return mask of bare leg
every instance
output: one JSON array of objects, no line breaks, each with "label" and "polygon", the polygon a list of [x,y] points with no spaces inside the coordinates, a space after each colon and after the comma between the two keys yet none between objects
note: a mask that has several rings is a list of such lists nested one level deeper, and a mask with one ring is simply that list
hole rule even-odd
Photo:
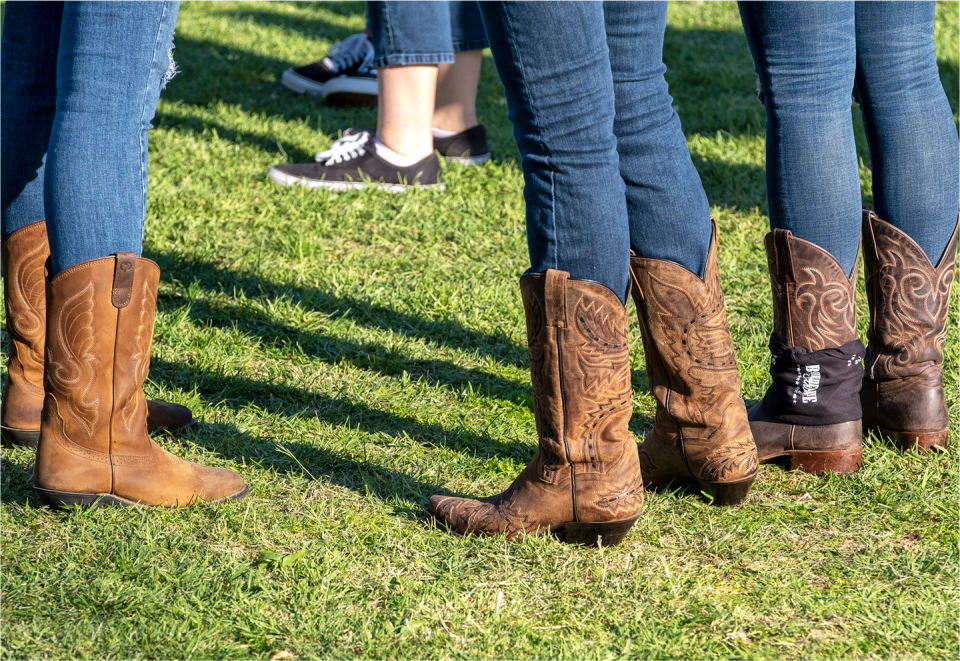
[{"label": "bare leg", "polygon": [[455,62],[451,64],[440,64],[435,107],[433,114],[433,127],[442,130],[460,132],[477,125],[476,108],[476,98],[482,59],[482,50],[474,50],[455,53]]},{"label": "bare leg", "polygon": [[378,122],[377,137],[390,149],[405,157],[419,161],[433,153],[433,140],[431,132],[431,121],[434,115],[434,104],[437,93],[438,65],[387,66],[378,70],[379,95],[378,102]]}]

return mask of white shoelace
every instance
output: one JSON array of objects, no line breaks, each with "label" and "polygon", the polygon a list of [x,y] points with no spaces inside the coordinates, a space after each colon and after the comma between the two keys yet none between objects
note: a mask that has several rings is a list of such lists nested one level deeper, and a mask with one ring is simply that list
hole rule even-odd
[{"label": "white shoelace", "polygon": [[335,164],[352,159],[365,154],[370,133],[366,131],[362,131],[356,134],[345,136],[335,141],[328,150],[322,151],[315,154],[315,160],[329,166]]},{"label": "white shoelace", "polygon": [[374,55],[374,50],[365,33],[358,33],[332,46],[323,61],[331,71],[338,72],[348,69],[357,62],[363,60],[359,68],[359,72],[376,72],[371,67]]}]

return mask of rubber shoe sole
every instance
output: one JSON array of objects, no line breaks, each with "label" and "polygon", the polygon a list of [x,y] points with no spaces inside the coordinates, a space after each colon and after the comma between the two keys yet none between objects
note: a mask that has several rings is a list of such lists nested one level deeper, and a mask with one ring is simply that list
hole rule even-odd
[{"label": "rubber shoe sole", "polygon": [[305,93],[316,96],[321,96],[323,100],[333,102],[351,102],[367,104],[376,103],[378,91],[376,79],[365,79],[343,76],[332,79],[326,83],[318,83],[297,73],[292,69],[288,69],[283,72],[280,83],[297,93]]},{"label": "rubber shoe sole", "polygon": [[338,191],[357,190],[367,188],[379,188],[387,192],[396,193],[401,193],[416,187],[424,189],[445,190],[445,185],[441,183],[433,184],[406,184],[359,181],[355,182],[319,180],[291,175],[271,167],[268,173],[271,180],[278,184],[286,186],[297,185],[312,189],[321,188]]}]

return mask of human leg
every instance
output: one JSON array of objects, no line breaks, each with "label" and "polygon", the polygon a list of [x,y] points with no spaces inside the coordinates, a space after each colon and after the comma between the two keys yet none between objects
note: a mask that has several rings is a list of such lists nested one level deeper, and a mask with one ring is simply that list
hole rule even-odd
[{"label": "human leg", "polygon": [[933,37],[935,4],[925,2],[857,3],[856,8],[857,58],[857,90],[870,145],[876,213],[863,213],[864,260],[870,316],[865,374],[860,394],[866,428],[889,438],[905,449],[915,446],[922,450],[947,444],[948,416],[943,387],[943,341],[945,334],[956,251],[957,216],[960,193],[960,150],[955,124],[939,76]]},{"label": "human leg", "polygon": [[938,264],[956,226],[960,197],[960,144],[949,103],[940,80],[934,43],[934,2],[856,2],[855,6],[857,54],[856,88],[870,147],[875,211],[878,216],[906,234],[922,248],[930,264]]},{"label": "human leg", "polygon": [[663,35],[666,23],[666,3],[654,2],[628,3],[608,2],[604,4],[605,24],[614,80],[616,111],[614,127],[620,159],[620,174],[625,181],[631,250],[638,256],[674,262],[702,278],[713,232],[708,201],[698,174],[692,162],[664,76],[666,68],[662,60]]},{"label": "human leg", "polygon": [[861,205],[858,169],[850,108],[856,62],[853,2],[742,2],[739,8],[760,81],[760,93],[767,112],[767,183],[771,232],[765,240],[774,304],[774,331],[770,336],[772,384],[761,403],[750,410],[750,421],[761,460],[785,455],[791,458],[791,467],[809,472],[850,472],[859,468],[861,453],[861,413],[858,395],[864,347],[857,337],[854,302]]},{"label": "human leg", "polygon": [[647,381],[657,403],[656,425],[638,450],[646,487],[690,481],[712,497],[715,504],[737,504],[743,500],[757,473],[757,458],[740,389],[739,376],[720,286],[714,230],[705,193],[692,162],[663,75],[662,46],[666,20],[666,3],[607,3],[603,4],[616,100],[615,126],[620,172],[625,183],[632,253],[633,293],[644,341]]},{"label": "human leg", "polygon": [[761,98],[767,113],[767,192],[771,229],[787,229],[796,237],[813,243],[834,256],[848,275],[855,265],[859,240],[861,200],[857,156],[852,124],[851,101],[856,65],[853,2],[784,2],[740,2],[740,12],[747,40],[757,68]]},{"label": "human leg", "polygon": [[[141,252],[147,200],[148,133],[161,90],[171,69],[172,39],[178,4],[169,2],[121,4],[86,2],[65,4],[57,67],[57,110],[50,137],[45,174],[44,199],[54,275],[76,263],[122,251]],[[102,28],[106,25],[124,25],[126,29],[113,34]]]},{"label": "human leg", "polygon": [[[236,472],[185,463],[162,450],[147,436],[153,412],[141,389],[149,364],[159,271],[155,264],[121,248],[131,246],[140,250],[146,199],[146,135],[169,64],[177,3],[129,3],[118,9],[111,3],[65,3],[57,61],[57,101],[44,178],[44,201],[53,267],[46,283],[43,388],[44,394],[34,480],[35,489],[52,506],[105,503],[183,506],[197,501],[244,497],[246,488]],[[105,153],[110,157],[101,169],[92,166]]]},{"label": "human leg", "polygon": [[531,270],[521,278],[539,442],[535,458],[504,493],[489,498],[473,499],[433,496],[428,507],[438,523],[459,532],[486,534],[561,534],[567,542],[610,545],[619,542],[639,515],[644,500],[634,438],[627,428],[632,411],[625,300],[628,289],[629,245],[625,203],[613,132],[614,97],[604,34],[602,6],[594,3],[485,3],[481,6],[498,70],[505,84],[510,114],[523,159]]},{"label": "human leg", "polygon": [[44,162],[56,108],[57,90],[56,85],[57,55],[63,6],[63,2],[18,2],[6,7],[0,61],[0,78],[3,82],[0,98],[0,114],[4,120],[0,126],[0,143],[3,155],[0,165],[2,180],[0,187],[0,218],[3,238],[30,224],[43,220],[45,216],[43,206]]}]

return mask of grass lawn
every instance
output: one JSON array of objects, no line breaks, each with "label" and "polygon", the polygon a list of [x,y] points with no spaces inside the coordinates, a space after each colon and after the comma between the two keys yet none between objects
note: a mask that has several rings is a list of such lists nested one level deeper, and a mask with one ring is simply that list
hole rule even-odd
[{"label": "grass lawn", "polygon": [[[958,658],[958,314],[953,306],[947,348],[952,443],[946,453],[906,456],[873,439],[865,439],[864,468],[852,477],[814,477],[764,465],[745,506],[719,510],[685,494],[648,494],[644,515],[621,546],[600,550],[570,547],[551,539],[456,538],[426,526],[422,511],[431,493],[489,495],[505,487],[535,452],[535,430],[518,278],[527,265],[519,160],[493,61],[484,59],[478,112],[489,131],[494,161],[478,168],[445,167],[446,192],[328,192],[276,187],[264,175],[274,162],[307,160],[347,127],[374,125],[376,108],[328,108],[277,83],[283,69],[321,57],[329,45],[363,28],[363,3],[184,3],[174,51],[182,71],[162,97],[151,139],[150,201],[145,252],[163,271],[148,396],[189,404],[204,424],[182,437],[157,439],[180,457],[239,469],[253,490],[244,502],[174,511],[128,510],[49,512],[31,489],[33,452],[3,448],[0,657],[15,658],[950,658]],[[767,228],[764,176],[764,114],[755,97],[755,76],[734,3],[676,3],[670,9],[665,55],[672,93],[721,231],[720,264],[746,399],[755,402],[766,388],[771,301],[761,240]],[[958,7],[949,2],[938,8],[937,54],[955,116],[958,108]],[[636,435],[652,425],[654,401],[647,391],[639,329],[631,322]],[[858,125],[864,205],[872,205],[866,141]],[[863,338],[868,317],[861,285],[859,322]]]}]

